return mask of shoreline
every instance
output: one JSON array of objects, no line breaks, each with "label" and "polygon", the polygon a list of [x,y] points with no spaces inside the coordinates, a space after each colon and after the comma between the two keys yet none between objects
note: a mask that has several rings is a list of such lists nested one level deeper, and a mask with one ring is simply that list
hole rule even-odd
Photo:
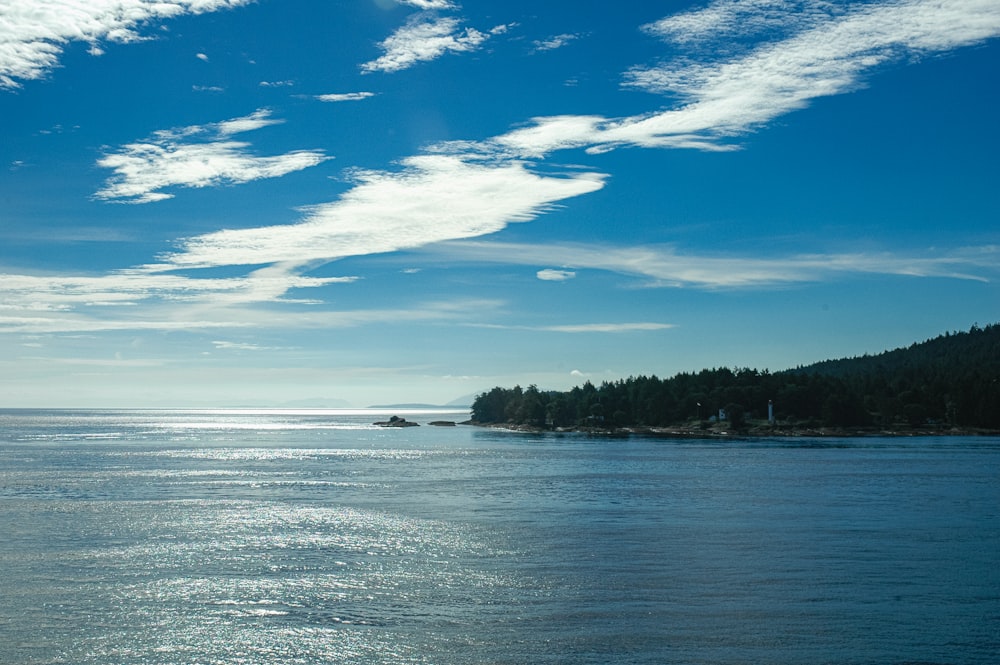
[{"label": "shoreline", "polygon": [[915,427],[901,426],[893,428],[865,427],[848,428],[840,427],[817,427],[777,425],[756,425],[736,430],[714,425],[707,427],[696,425],[681,425],[665,427],[639,427],[603,428],[584,426],[562,427],[543,427],[505,423],[481,423],[469,420],[460,424],[490,429],[505,430],[513,432],[542,434],[577,433],[608,437],[645,436],[665,438],[714,439],[755,438],[799,438],[932,437],[973,436],[1000,437],[1000,431],[980,428],[946,427]]}]

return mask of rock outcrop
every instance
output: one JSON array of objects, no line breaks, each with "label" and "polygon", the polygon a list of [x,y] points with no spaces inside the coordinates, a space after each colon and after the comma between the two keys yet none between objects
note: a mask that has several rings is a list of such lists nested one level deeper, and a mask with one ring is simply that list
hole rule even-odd
[{"label": "rock outcrop", "polygon": [[387,421],[375,422],[374,425],[381,427],[395,427],[399,428],[404,427],[412,427],[419,426],[419,424],[394,415]]}]

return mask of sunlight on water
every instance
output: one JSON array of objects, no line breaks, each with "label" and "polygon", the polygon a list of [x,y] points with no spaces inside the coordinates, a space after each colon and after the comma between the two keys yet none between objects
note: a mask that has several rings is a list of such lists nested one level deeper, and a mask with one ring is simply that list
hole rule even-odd
[{"label": "sunlight on water", "polygon": [[158,451],[150,454],[159,456],[205,460],[256,462],[257,461],[314,461],[328,459],[349,461],[358,459],[377,460],[413,460],[434,455],[447,454],[442,451],[406,449],[297,449],[253,448],[212,448],[208,449],[187,449]]},{"label": "sunlight on water", "polygon": [[[172,412],[171,418],[190,418],[190,441],[150,428],[150,415],[125,413],[119,439],[86,439],[81,433],[114,432],[114,412],[28,417],[1,413],[9,426],[0,437],[0,663],[19,665],[282,665],[286,663],[458,665],[544,663],[703,665],[710,663],[954,663],[992,665],[1000,646],[1000,443],[995,439],[786,441],[705,442],[525,435],[461,428],[438,428],[329,430],[309,422],[283,430],[197,429],[194,424],[216,416]],[[58,439],[66,420],[73,420],[72,441]]]},{"label": "sunlight on water", "polygon": [[[382,632],[357,632],[358,627],[394,628],[455,612],[464,603],[474,602],[462,592],[472,583],[483,598],[504,583],[499,577],[467,567],[468,557],[488,556],[492,549],[471,531],[439,522],[406,518],[385,513],[350,509],[310,508],[243,503],[183,502],[177,505],[153,506],[159,522],[141,544],[119,549],[98,549],[87,555],[94,565],[117,572],[119,580],[134,578],[118,588],[113,604],[125,610],[110,625],[167,627],[157,642],[173,657],[190,652],[219,659],[289,656],[313,658],[333,653],[381,662],[397,649]],[[104,636],[103,658],[130,658],[128,652],[113,646],[129,640],[128,632]],[[132,518],[125,528],[144,528],[145,521]],[[297,636],[294,649],[285,642],[291,632]],[[184,573],[195,569],[205,574],[196,578]]]}]

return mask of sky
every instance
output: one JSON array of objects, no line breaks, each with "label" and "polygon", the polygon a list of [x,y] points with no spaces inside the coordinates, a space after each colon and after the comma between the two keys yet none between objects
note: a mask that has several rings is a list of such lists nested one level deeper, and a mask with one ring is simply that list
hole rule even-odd
[{"label": "sky", "polygon": [[827,359],[875,353],[1000,320],[1000,4],[994,0],[831,1],[805,0],[565,2],[528,0],[0,0],[0,407],[362,406],[408,402],[444,404],[500,386],[564,390],[584,383],[733,366],[778,371]]}]

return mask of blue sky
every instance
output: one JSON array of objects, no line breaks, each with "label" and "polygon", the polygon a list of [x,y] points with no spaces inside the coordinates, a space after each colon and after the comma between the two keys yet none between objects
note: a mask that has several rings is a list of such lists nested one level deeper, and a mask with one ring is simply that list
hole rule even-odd
[{"label": "blue sky", "polygon": [[4,406],[202,406],[446,402],[502,384],[557,389],[644,374],[665,375],[723,366],[781,370],[821,359],[873,353],[1000,319],[1000,127],[1000,4],[993,0],[662,2],[455,2],[448,0],[106,0],[0,1],[0,115],[6,128],[0,150],[0,402]]}]

